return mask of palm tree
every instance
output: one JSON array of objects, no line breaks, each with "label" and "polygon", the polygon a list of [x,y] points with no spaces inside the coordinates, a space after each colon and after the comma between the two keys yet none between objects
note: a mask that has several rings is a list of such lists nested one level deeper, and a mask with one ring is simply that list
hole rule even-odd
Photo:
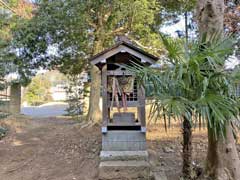
[{"label": "palm tree", "polygon": [[197,43],[190,44],[190,49],[186,50],[180,41],[175,40],[162,37],[162,41],[165,46],[167,54],[166,63],[168,65],[161,69],[154,69],[137,65],[128,68],[136,73],[136,79],[146,87],[144,88],[150,88],[152,93],[150,95],[154,101],[152,102],[151,113],[150,111],[151,117],[162,117],[166,125],[166,119],[176,119],[183,123],[183,168],[182,170],[184,179],[191,179],[191,163],[192,159],[191,155],[192,148],[191,144],[192,136],[192,127],[194,123],[202,124],[203,123],[208,124],[208,129],[212,134],[213,132],[215,139],[225,137],[226,133],[226,124],[230,123],[232,119],[236,119],[239,112],[239,103],[234,94],[234,86],[232,74],[224,70],[224,63],[226,56],[231,52],[232,40],[228,38],[226,38],[219,43],[217,36],[211,38],[213,43],[208,45]]}]

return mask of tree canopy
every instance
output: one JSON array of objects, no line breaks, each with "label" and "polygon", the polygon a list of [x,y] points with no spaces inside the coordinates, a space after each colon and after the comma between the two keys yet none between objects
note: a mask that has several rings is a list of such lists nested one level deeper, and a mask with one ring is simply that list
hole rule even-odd
[{"label": "tree canopy", "polygon": [[11,0],[7,2],[1,1],[0,2],[0,27],[1,25],[0,34],[0,75],[2,78],[7,74],[11,72],[16,72],[21,76],[20,81],[22,80],[23,84],[27,80],[26,73],[27,70],[22,69],[20,66],[14,66],[14,62],[16,62],[18,57],[16,56],[17,54],[12,44],[13,37],[12,34],[12,29],[16,27],[17,25],[22,23],[26,20],[31,18],[32,14],[31,13],[33,8],[32,4],[27,2],[23,0]]},{"label": "tree canopy", "polygon": [[20,25],[15,29],[14,38],[14,42],[15,48],[20,50],[19,54],[21,64],[28,64],[29,68],[43,67],[46,68],[57,68],[66,73],[77,73],[80,69],[84,68],[88,65],[87,58],[98,51],[111,45],[118,35],[126,34],[130,37],[147,46],[154,46],[160,49],[161,45],[157,38],[157,33],[158,27],[155,23],[155,17],[159,11],[158,4],[155,0],[146,0],[130,1],[126,0],[118,1],[91,1],[85,0],[83,1],[72,0],[68,1],[40,1],[36,6],[39,8],[35,11],[34,16],[31,20]]}]

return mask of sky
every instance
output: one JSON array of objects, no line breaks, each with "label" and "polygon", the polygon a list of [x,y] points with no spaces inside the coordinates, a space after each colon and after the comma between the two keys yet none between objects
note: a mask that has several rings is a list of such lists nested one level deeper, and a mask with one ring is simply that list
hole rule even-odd
[{"label": "sky", "polygon": [[184,32],[185,30],[185,24],[184,17],[182,16],[180,16],[180,21],[178,23],[171,25],[167,25],[163,26],[160,28],[160,32],[162,32],[162,33],[170,35],[172,37],[178,37],[177,32],[176,34],[176,30],[179,30]]}]

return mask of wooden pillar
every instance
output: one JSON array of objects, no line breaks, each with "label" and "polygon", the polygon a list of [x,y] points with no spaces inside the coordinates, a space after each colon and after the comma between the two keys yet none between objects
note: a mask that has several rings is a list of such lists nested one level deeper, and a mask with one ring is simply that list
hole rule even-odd
[{"label": "wooden pillar", "polygon": [[141,125],[141,130],[142,132],[146,132],[146,117],[145,113],[146,115],[145,110],[145,91],[143,87],[141,85],[138,89],[138,108],[137,106],[138,120],[140,121]]},{"label": "wooden pillar", "polygon": [[109,116],[108,107],[107,90],[107,64],[105,64],[102,69],[102,133],[107,133],[107,126],[109,117],[107,116]]}]

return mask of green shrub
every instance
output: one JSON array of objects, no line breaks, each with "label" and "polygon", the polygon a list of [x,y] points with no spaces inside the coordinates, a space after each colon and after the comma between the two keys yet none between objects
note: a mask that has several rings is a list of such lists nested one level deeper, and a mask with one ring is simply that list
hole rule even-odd
[{"label": "green shrub", "polygon": [[0,139],[1,139],[6,136],[7,130],[6,128],[0,127]]},{"label": "green shrub", "polygon": [[23,101],[27,101],[29,105],[39,105],[43,104],[52,100],[50,94],[50,89],[51,85],[49,80],[44,76],[42,75],[38,75],[32,79],[32,81],[27,88],[25,93],[23,97]]}]

